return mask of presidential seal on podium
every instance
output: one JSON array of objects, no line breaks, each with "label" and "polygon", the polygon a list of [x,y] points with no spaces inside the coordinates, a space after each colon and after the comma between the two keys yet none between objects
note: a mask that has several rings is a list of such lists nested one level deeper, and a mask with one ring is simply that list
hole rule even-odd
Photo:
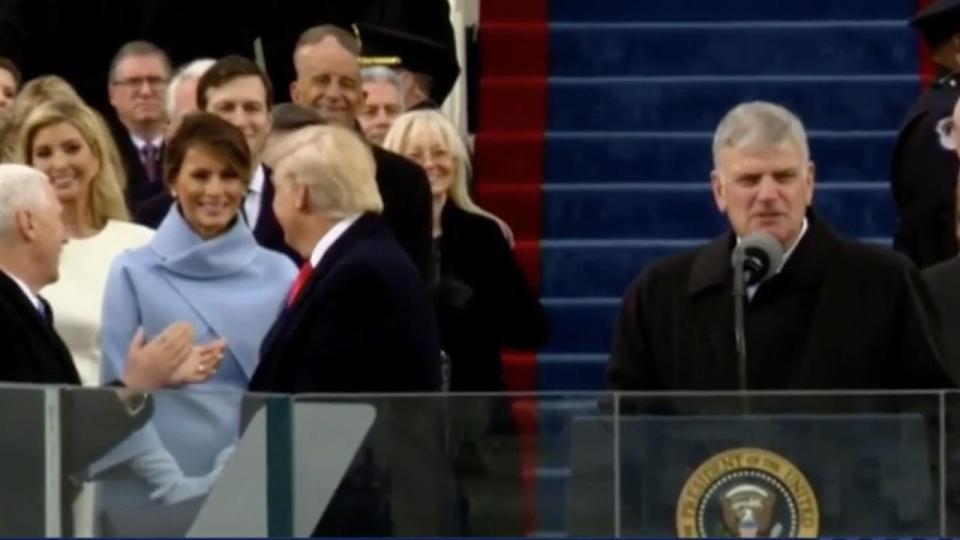
[{"label": "presidential seal on podium", "polygon": [[816,497],[809,483],[801,471],[783,457],[767,450],[752,448],[736,448],[713,456],[697,468],[682,488],[676,511],[677,535],[685,538],[722,537],[754,538],[759,537],[817,537],[819,530],[819,512]]}]

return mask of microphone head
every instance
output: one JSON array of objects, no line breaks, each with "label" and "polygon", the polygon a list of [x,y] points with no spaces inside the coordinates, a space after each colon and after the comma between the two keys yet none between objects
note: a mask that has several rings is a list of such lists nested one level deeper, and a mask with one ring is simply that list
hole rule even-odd
[{"label": "microphone head", "polygon": [[754,285],[769,277],[782,263],[784,253],[783,248],[779,241],[770,234],[762,231],[751,234],[742,239],[734,249],[732,261],[735,266],[739,263],[743,264],[745,281],[747,286]]}]

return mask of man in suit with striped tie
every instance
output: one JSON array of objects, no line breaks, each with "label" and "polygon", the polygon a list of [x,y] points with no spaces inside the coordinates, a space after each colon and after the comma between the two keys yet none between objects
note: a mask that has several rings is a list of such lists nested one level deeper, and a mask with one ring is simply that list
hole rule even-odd
[{"label": "man in suit with striped tie", "polygon": [[163,145],[163,135],[167,122],[163,106],[165,89],[170,77],[170,63],[164,51],[149,42],[135,41],[125,45],[117,52],[111,64],[108,87],[110,102],[116,114],[116,121],[111,122],[111,129],[123,160],[127,181],[127,204],[134,213],[143,202],[163,191],[161,164]]}]

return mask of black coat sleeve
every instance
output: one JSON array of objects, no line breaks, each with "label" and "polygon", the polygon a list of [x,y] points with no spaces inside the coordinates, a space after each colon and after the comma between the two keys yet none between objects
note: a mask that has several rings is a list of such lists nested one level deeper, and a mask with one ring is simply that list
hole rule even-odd
[{"label": "black coat sleeve", "polygon": [[509,348],[527,349],[542,346],[548,338],[548,325],[545,313],[537,295],[529,284],[510,247],[496,223],[489,220],[484,220],[488,262],[491,282],[495,284],[489,292],[493,297],[493,310],[501,345]]},{"label": "black coat sleeve", "polygon": [[384,205],[383,218],[399,244],[409,256],[426,283],[434,283],[434,250],[432,236],[432,198],[428,180],[424,171],[416,164],[398,155],[375,149],[377,160],[377,181]]},{"label": "black coat sleeve", "polygon": [[402,232],[403,239],[398,238],[399,242],[410,254],[420,274],[425,278],[427,283],[433,283],[435,270],[434,266],[434,248],[432,238],[432,198],[427,177],[423,170],[419,166],[407,167],[410,179],[407,183],[411,189],[407,194],[407,203],[409,211],[409,224]]},{"label": "black coat sleeve", "polygon": [[620,314],[615,328],[611,355],[607,370],[608,382],[613,390],[655,390],[659,388],[649,345],[648,329],[645,324],[643,313],[643,293],[645,281],[642,276],[631,284],[624,295]]},{"label": "black coat sleeve", "polygon": [[[393,290],[390,284],[379,271],[363,264],[353,264],[337,272],[326,289],[331,292],[320,302],[316,302],[301,324],[310,327],[297,329],[305,338],[300,352],[303,356],[297,364],[297,372],[292,375],[292,394],[316,391],[315,383],[336,381],[336,386],[345,391],[434,391],[440,388],[439,351],[430,313],[408,313],[396,299],[398,295],[419,293]],[[422,305],[428,306],[425,291]],[[312,357],[323,358],[323,362],[315,361]]]},{"label": "black coat sleeve", "polygon": [[901,320],[898,326],[897,342],[900,373],[898,378],[900,382],[899,388],[935,389],[954,388],[958,385],[947,373],[941,356],[942,346],[940,317],[930,293],[919,272],[914,268],[905,263],[903,282],[897,302],[896,313],[900,314]]}]

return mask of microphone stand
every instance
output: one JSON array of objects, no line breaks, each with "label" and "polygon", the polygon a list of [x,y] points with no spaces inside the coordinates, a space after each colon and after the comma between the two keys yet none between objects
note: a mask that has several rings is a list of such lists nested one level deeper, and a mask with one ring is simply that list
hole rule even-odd
[{"label": "microphone stand", "polygon": [[[740,392],[745,393],[748,389],[747,358],[745,328],[745,304],[747,300],[746,289],[746,278],[744,270],[746,256],[743,251],[735,249],[732,255],[734,273],[733,282],[734,320],[735,339],[737,358],[738,382]],[[749,403],[746,395],[742,395],[742,409],[744,414],[749,413]]]}]

